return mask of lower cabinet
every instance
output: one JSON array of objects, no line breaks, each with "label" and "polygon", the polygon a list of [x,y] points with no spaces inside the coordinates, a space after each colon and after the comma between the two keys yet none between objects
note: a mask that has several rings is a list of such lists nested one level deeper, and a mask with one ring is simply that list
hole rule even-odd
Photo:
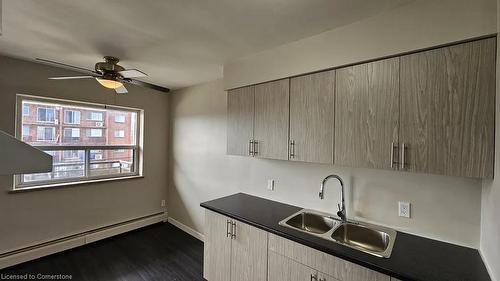
[{"label": "lower cabinet", "polygon": [[369,269],[289,240],[211,211],[206,210],[205,221],[204,266],[204,278],[209,281],[398,281],[398,280]]},{"label": "lower cabinet", "polygon": [[268,280],[271,281],[338,281],[338,280],[326,274],[317,271],[309,267],[299,263],[289,258],[283,256],[272,251],[269,251],[268,276]]},{"label": "lower cabinet", "polygon": [[307,281],[311,280],[317,273],[315,270],[292,260],[274,252],[269,251],[268,274],[268,280],[277,281]]},{"label": "lower cabinet", "polygon": [[[327,280],[350,281],[390,281],[390,277],[388,276],[358,265],[325,253],[284,238],[273,234],[269,234],[269,254],[273,252],[318,271],[318,279],[312,279],[314,281],[320,281],[319,277],[320,275]],[[306,281],[310,281],[311,279],[305,279]]]},{"label": "lower cabinet", "polygon": [[207,210],[205,217],[204,269],[204,278],[210,281],[266,281],[267,277],[268,233],[254,227]]}]

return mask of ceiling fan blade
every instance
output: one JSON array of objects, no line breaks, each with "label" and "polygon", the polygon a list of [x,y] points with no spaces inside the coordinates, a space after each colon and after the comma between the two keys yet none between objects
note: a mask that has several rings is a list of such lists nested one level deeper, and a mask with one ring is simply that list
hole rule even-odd
[{"label": "ceiling fan blade", "polygon": [[66,80],[75,79],[79,79],[96,78],[93,76],[65,76],[63,77],[50,77],[47,79],[56,80]]},{"label": "ceiling fan blade", "polygon": [[125,70],[117,72],[125,78],[135,78],[145,77],[149,76],[145,73],[139,70],[135,69],[127,69]]},{"label": "ceiling fan blade", "polygon": [[121,87],[115,89],[116,93],[119,94],[124,94],[128,93],[127,88],[126,90],[125,86],[121,86]]},{"label": "ceiling fan blade", "polygon": [[93,74],[97,74],[95,71],[88,69],[76,66],[66,64],[54,61],[38,58],[35,59],[38,61],[40,61],[49,64],[61,66],[67,68],[71,68],[76,70],[85,72]]},{"label": "ceiling fan blade", "polygon": [[121,81],[139,86],[148,88],[163,92],[167,93],[170,92],[170,89],[165,87],[160,86],[153,84],[137,80],[126,78],[128,79],[120,79],[120,81]]}]

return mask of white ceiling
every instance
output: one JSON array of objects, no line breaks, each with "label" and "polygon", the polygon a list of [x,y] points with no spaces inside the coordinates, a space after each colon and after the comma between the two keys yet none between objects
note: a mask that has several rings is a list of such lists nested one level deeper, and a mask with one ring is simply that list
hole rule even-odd
[{"label": "white ceiling", "polygon": [[163,0],[3,0],[2,33],[0,37],[0,53],[27,59],[38,57],[89,68],[104,55],[113,55],[122,59],[122,65],[128,68],[138,68],[149,74],[145,81],[175,89],[222,77],[222,65],[228,60],[310,36],[369,17],[408,2],[408,0]]}]

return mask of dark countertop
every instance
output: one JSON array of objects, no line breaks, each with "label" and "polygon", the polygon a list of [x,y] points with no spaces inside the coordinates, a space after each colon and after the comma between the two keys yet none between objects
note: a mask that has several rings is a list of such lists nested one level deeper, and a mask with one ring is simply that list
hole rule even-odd
[{"label": "dark countertop", "polygon": [[303,208],[240,193],[233,195],[202,203],[201,206],[208,209],[280,236],[371,269],[402,280],[421,281],[491,281],[484,264],[479,254],[478,250],[408,234],[402,232],[398,232],[390,259],[380,258],[302,232],[278,225],[280,221]]}]

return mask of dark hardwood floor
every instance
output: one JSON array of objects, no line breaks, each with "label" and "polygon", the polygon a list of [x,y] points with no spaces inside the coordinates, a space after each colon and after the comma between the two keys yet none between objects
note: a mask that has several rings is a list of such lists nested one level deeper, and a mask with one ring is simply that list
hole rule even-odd
[{"label": "dark hardwood floor", "polygon": [[166,280],[187,281],[204,280],[202,276],[203,252],[203,243],[168,223],[160,223],[137,230],[80,247],[31,261],[2,270],[0,270],[0,274],[63,274],[72,275],[72,280],[106,281],[123,280]]}]

